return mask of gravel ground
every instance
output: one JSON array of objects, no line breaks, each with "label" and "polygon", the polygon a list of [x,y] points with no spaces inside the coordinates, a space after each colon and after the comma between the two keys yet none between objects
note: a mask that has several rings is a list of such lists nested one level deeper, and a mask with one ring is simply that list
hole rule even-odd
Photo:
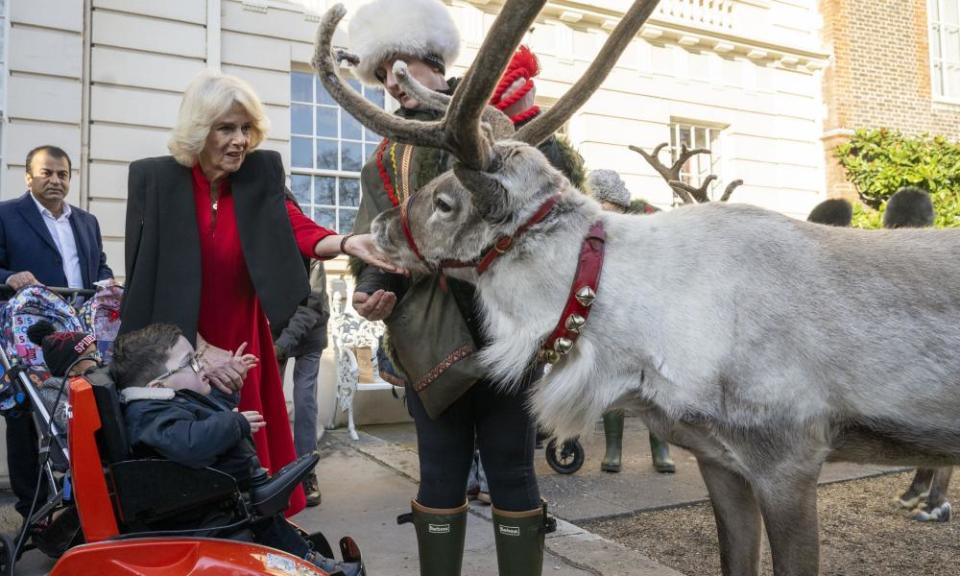
[{"label": "gravel ground", "polygon": [[[821,530],[821,575],[826,576],[960,576],[960,516],[945,524],[925,524],[911,521],[906,513],[895,506],[891,499],[905,490],[912,478],[912,473],[894,475],[822,486],[819,491],[819,507]],[[721,574],[713,513],[709,503],[695,506],[638,514],[623,518],[586,523],[584,527],[642,553],[689,576],[713,576]],[[764,544],[762,575],[772,575],[768,548]],[[955,482],[950,491],[950,502],[960,506],[960,486]]]}]

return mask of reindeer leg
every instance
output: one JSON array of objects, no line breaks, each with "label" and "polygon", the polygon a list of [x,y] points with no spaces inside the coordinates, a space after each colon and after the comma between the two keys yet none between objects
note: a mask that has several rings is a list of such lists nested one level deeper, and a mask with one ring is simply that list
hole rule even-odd
[{"label": "reindeer leg", "polygon": [[803,462],[802,457],[786,466],[768,469],[768,473],[753,484],[755,493],[759,500],[761,511],[766,527],[773,563],[774,576],[817,576],[819,572],[819,543],[817,505],[817,480],[820,468],[819,462],[813,470],[806,467],[799,469],[797,465]]},{"label": "reindeer leg", "polygon": [[912,510],[918,506],[928,495],[930,491],[931,485],[936,469],[928,468],[917,468],[914,478],[906,492],[894,500],[898,505],[905,509]]},{"label": "reindeer leg", "polygon": [[937,468],[932,470],[933,476],[930,488],[929,496],[925,507],[916,511],[913,515],[914,520],[926,522],[949,522],[951,515],[951,506],[946,497],[953,471],[953,468],[948,466]]},{"label": "reindeer leg", "polygon": [[718,464],[698,459],[698,464],[709,493],[714,511],[719,539],[722,572],[723,576],[757,576],[759,572],[759,564],[761,540],[761,523],[760,510],[749,483],[740,475]]}]

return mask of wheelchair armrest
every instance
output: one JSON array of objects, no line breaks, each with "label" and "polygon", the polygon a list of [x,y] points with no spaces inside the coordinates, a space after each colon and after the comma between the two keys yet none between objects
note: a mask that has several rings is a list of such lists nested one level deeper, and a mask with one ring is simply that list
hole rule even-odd
[{"label": "wheelchair armrest", "polygon": [[156,459],[123,460],[109,466],[110,474],[116,494],[116,502],[122,523],[128,526],[147,525],[157,521],[176,517],[188,511],[195,511],[204,506],[220,502],[240,502],[241,495],[234,477],[228,474],[211,468],[193,469],[168,460]]},{"label": "wheelchair armrest", "polygon": [[319,453],[313,452],[301,457],[285,466],[271,477],[261,482],[253,482],[250,488],[250,498],[254,512],[261,517],[271,517],[284,511],[288,506],[290,496],[296,488],[315,467],[319,460]]}]

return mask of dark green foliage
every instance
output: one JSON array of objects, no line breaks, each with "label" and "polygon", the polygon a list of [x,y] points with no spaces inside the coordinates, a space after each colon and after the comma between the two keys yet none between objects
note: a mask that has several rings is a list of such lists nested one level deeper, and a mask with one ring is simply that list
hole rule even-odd
[{"label": "dark green foliage", "polygon": [[837,159],[846,170],[848,179],[855,185],[865,206],[855,208],[853,225],[862,228],[879,228],[882,224],[882,214],[890,197],[903,186],[916,186],[930,192],[936,212],[935,227],[960,227],[960,143],[950,141],[942,136],[907,137],[896,130],[858,130],[851,141],[837,148]]}]

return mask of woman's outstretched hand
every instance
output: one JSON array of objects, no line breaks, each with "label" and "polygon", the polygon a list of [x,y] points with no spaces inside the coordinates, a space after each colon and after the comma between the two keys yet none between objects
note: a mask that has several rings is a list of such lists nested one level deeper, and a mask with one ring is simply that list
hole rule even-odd
[{"label": "woman's outstretched hand", "polygon": [[344,252],[349,255],[359,258],[365,262],[389,272],[399,274],[406,274],[405,270],[389,262],[383,254],[378,249],[372,235],[368,233],[355,235],[348,237],[343,243]]},{"label": "woman's outstretched hand", "polygon": [[210,384],[226,394],[233,394],[242,388],[244,379],[249,371],[258,363],[258,359],[255,355],[243,353],[248,343],[243,343],[235,352],[222,354],[205,355],[205,377]]}]

